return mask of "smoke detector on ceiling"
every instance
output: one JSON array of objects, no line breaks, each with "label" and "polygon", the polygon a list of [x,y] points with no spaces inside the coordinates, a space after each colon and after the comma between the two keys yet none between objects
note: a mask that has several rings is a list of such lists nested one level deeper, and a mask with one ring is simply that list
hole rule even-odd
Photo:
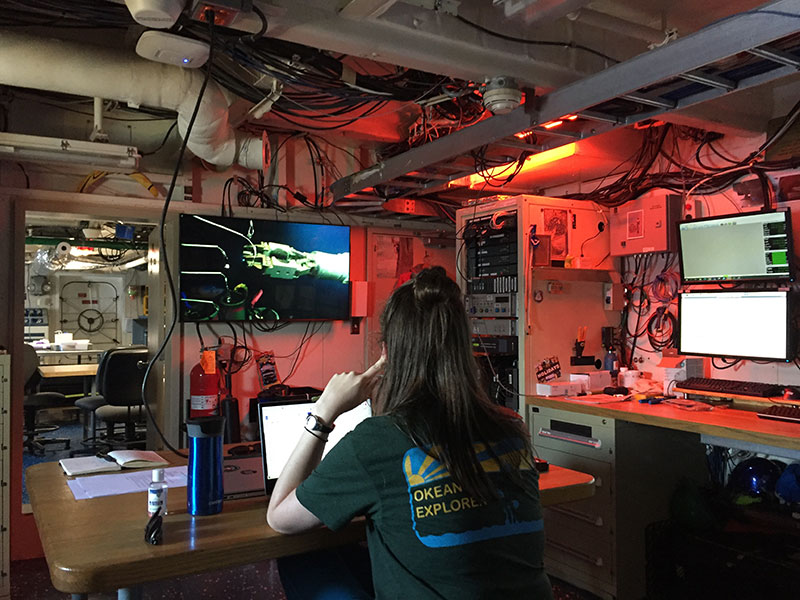
[{"label": "smoke detector on ceiling", "polygon": [[205,42],[184,37],[160,31],[151,30],[143,33],[136,44],[136,53],[143,58],[163,63],[189,68],[199,68],[209,59],[209,45]]},{"label": "smoke detector on ceiling", "polygon": [[483,103],[485,108],[495,115],[509,113],[520,105],[522,97],[522,93],[514,78],[503,76],[498,76],[490,79],[486,82],[483,93]]},{"label": "smoke detector on ceiling", "polygon": [[146,27],[158,29],[164,29],[172,27],[177,20],[183,9],[185,4],[185,0],[124,0],[129,11],[136,22]]}]

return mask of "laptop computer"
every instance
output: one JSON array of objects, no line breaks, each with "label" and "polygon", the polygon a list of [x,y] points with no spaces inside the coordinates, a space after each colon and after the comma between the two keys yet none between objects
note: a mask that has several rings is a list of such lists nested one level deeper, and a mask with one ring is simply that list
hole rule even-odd
[{"label": "laptop computer", "polygon": [[265,495],[263,471],[263,462],[261,456],[227,456],[223,460],[223,498],[227,500]]},{"label": "laptop computer", "polygon": [[[314,403],[305,401],[279,400],[263,401],[258,406],[258,414],[262,454],[263,488],[270,494],[277,479],[295,447],[303,430],[307,416],[313,411]],[[336,419],[335,429],[329,434],[323,457],[350,431],[366,418],[372,416],[371,405],[365,402]]]}]

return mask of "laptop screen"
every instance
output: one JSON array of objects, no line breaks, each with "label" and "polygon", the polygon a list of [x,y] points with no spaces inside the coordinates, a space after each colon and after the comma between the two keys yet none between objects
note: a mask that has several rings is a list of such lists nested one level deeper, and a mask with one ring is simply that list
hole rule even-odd
[{"label": "laptop screen", "polygon": [[[259,422],[266,487],[269,492],[296,446],[305,425],[306,418],[313,410],[314,402],[270,401],[258,404]],[[339,416],[336,421],[334,430],[329,434],[323,457],[328,453],[333,446],[362,421],[371,416],[371,406],[367,401]]]}]

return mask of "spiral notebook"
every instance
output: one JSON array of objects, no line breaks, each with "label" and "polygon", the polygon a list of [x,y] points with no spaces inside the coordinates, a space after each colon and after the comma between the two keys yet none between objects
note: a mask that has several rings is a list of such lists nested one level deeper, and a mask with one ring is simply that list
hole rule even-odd
[{"label": "spiral notebook", "polygon": [[168,462],[156,452],[136,450],[120,450],[107,453],[109,454],[60,459],[59,463],[66,475],[71,476],[117,471],[123,469],[148,468],[152,469],[166,466]]}]

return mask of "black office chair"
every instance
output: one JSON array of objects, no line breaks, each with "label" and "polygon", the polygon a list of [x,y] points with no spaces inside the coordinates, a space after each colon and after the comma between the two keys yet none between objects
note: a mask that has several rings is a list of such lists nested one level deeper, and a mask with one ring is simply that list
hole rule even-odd
[{"label": "black office chair", "polygon": [[108,404],[100,392],[105,369],[107,363],[107,359],[110,353],[117,349],[114,349],[105,351],[98,362],[98,369],[95,377],[94,394],[86,396],[75,401],[75,406],[81,410],[83,426],[83,435],[82,444],[86,447],[82,450],[75,450],[69,456],[74,456],[80,454],[94,453],[104,445],[102,441],[98,439],[97,432],[97,423],[96,410],[101,407]]},{"label": "black office chair", "polygon": [[54,431],[59,428],[55,426],[40,427],[36,422],[39,411],[68,405],[69,403],[63,394],[56,392],[38,392],[37,390],[42,377],[39,371],[39,358],[32,346],[24,344],[23,364],[25,381],[24,389],[25,395],[23,407],[24,411],[24,449],[32,454],[43,455],[47,444],[64,443],[66,449],[70,449],[70,438],[63,438],[41,437],[41,433]]},{"label": "black office chair", "polygon": [[[143,437],[137,435],[136,426],[144,423],[144,409],[141,398],[141,389],[148,357],[147,348],[121,348],[108,351],[104,356],[102,369],[98,368],[97,392],[107,403],[94,410],[96,418],[106,424],[106,436],[101,442],[113,446],[133,446],[144,445],[145,441]],[[124,437],[120,438],[114,435],[116,424],[124,424],[125,428]]]}]

